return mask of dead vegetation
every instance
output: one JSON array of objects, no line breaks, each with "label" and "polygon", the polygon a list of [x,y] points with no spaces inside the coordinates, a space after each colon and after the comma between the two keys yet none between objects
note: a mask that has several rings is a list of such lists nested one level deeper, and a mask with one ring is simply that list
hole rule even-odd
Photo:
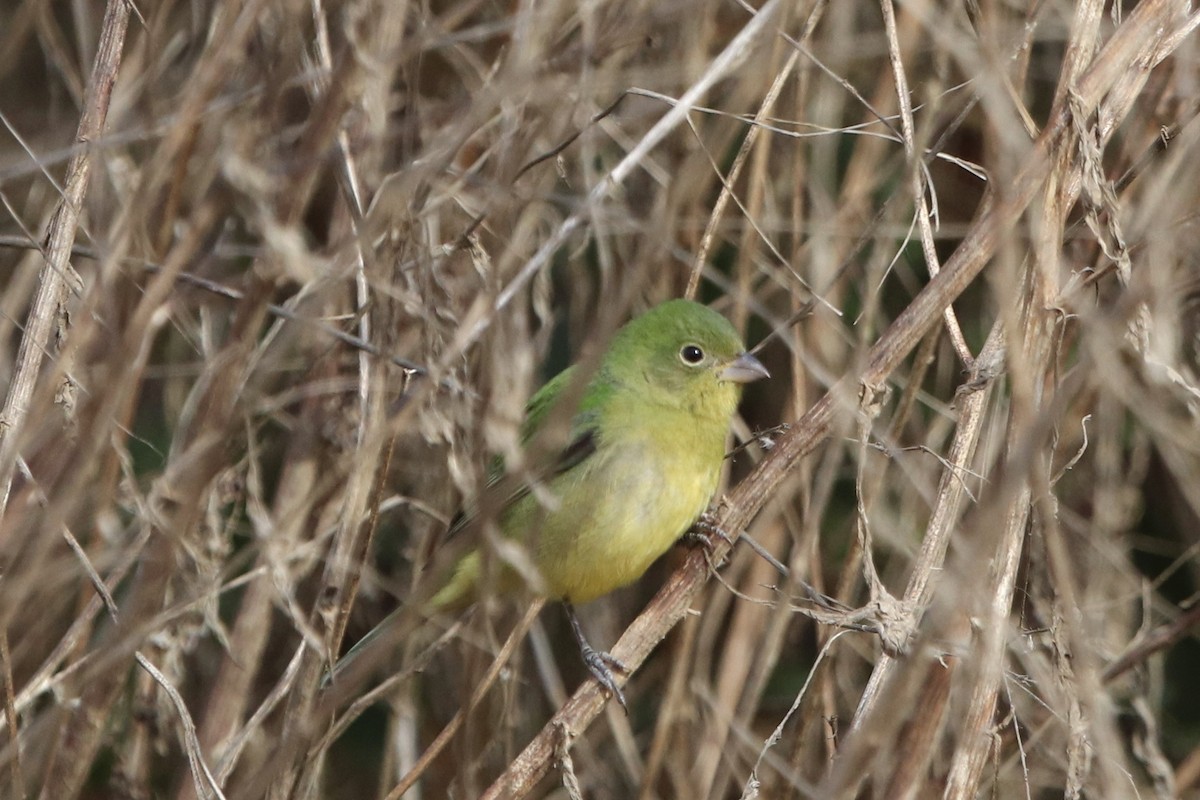
[{"label": "dead vegetation", "polygon": [[[771,798],[1200,797],[1200,603],[1200,163],[1198,14],[1183,2],[787,2],[531,3],[281,0],[60,4],[23,0],[0,8],[1,373],[6,387],[0,427],[0,797],[314,798],[405,797]],[[584,675],[559,614],[501,601],[400,635],[391,669],[319,690],[329,659],[417,591],[423,565],[463,545],[439,539],[463,498],[476,497],[497,454],[520,472],[518,425],[526,397],[551,372],[594,351],[631,312],[684,293],[711,302],[744,330],[776,377],[748,392],[720,520],[786,565],[787,578],[742,541],[714,579],[703,552],[678,550],[640,584],[585,609],[592,635],[632,667],[627,718]]]}]

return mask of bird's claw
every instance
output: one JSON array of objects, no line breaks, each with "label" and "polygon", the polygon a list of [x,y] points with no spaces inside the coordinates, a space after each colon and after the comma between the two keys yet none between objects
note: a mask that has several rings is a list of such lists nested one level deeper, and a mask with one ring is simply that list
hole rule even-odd
[{"label": "bird's claw", "polygon": [[630,673],[629,668],[622,662],[607,652],[595,649],[588,643],[573,606],[568,602],[563,603],[573,633],[579,647],[582,658],[589,671],[596,681],[618,701],[628,715],[628,709],[624,695],[617,683],[616,678],[612,671],[614,669],[626,674]]},{"label": "bird's claw", "polygon": [[715,539],[720,539],[731,546],[733,542],[732,538],[718,523],[715,515],[708,511],[704,511],[689,530],[683,534],[680,541],[686,545],[703,547],[708,554],[714,553],[717,546]]},{"label": "bird's claw", "polygon": [[607,652],[597,650],[591,647],[581,647],[581,653],[585,664],[591,674],[601,686],[607,690],[620,704],[627,714],[628,709],[624,695],[616,680],[613,669],[628,674],[629,670],[625,664]]}]

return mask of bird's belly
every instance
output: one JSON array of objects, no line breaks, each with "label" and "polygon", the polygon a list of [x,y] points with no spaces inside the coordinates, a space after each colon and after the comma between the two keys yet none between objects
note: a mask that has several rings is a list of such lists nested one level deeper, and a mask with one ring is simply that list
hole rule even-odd
[{"label": "bird's belly", "polygon": [[535,548],[538,565],[552,595],[578,603],[586,602],[637,580],[688,528],[705,509],[715,491],[719,475],[718,468],[682,469],[674,463],[668,480],[654,459],[629,458],[603,465],[589,483],[607,488],[573,507],[557,509],[546,517],[544,534]]}]

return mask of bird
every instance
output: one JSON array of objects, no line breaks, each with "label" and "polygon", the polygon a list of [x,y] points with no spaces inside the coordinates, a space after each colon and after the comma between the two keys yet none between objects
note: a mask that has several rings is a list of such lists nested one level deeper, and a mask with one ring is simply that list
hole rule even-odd
[{"label": "bird", "polygon": [[[539,578],[535,587],[549,599],[561,600],[589,673],[624,706],[625,701],[611,668],[627,671],[618,660],[588,644],[574,608],[634,582],[698,521],[718,489],[728,433],[745,383],[770,377],[766,367],[747,350],[731,322],[707,305],[679,298],[656,306],[617,329],[574,408],[566,445],[551,465],[538,492],[524,486],[506,499],[496,519],[501,536],[523,547]],[[459,610],[477,601],[484,579],[483,545],[465,553],[424,609],[425,614]],[[528,402],[521,437],[527,442],[538,434],[560,403],[567,403],[581,366],[567,367],[538,390]],[[501,565],[491,588],[504,594],[522,590],[529,582],[514,569]],[[343,657],[335,672],[369,641],[387,619]],[[471,518],[465,513],[453,527],[462,529]]]}]

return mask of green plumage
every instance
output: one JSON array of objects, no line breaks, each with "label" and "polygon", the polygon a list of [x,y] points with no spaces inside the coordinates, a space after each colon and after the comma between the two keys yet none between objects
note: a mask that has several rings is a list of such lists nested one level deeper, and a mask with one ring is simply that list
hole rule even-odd
[{"label": "green plumage", "polygon": [[[534,492],[520,493],[499,516],[501,533],[524,546],[541,576],[549,596],[573,603],[584,603],[634,581],[692,525],[717,491],[727,432],[744,382],[766,376],[766,370],[745,351],[738,334],[725,318],[701,304],[678,299],[658,306],[619,329],[585,391],[573,420],[565,467],[546,483],[557,503],[545,509]],[[462,559],[449,582],[433,599],[431,609],[457,608],[473,601],[480,574],[480,554],[475,551]],[[533,436],[570,383],[574,367],[550,380],[528,403],[525,438]],[[500,589],[518,584],[516,577],[502,574]]]}]

